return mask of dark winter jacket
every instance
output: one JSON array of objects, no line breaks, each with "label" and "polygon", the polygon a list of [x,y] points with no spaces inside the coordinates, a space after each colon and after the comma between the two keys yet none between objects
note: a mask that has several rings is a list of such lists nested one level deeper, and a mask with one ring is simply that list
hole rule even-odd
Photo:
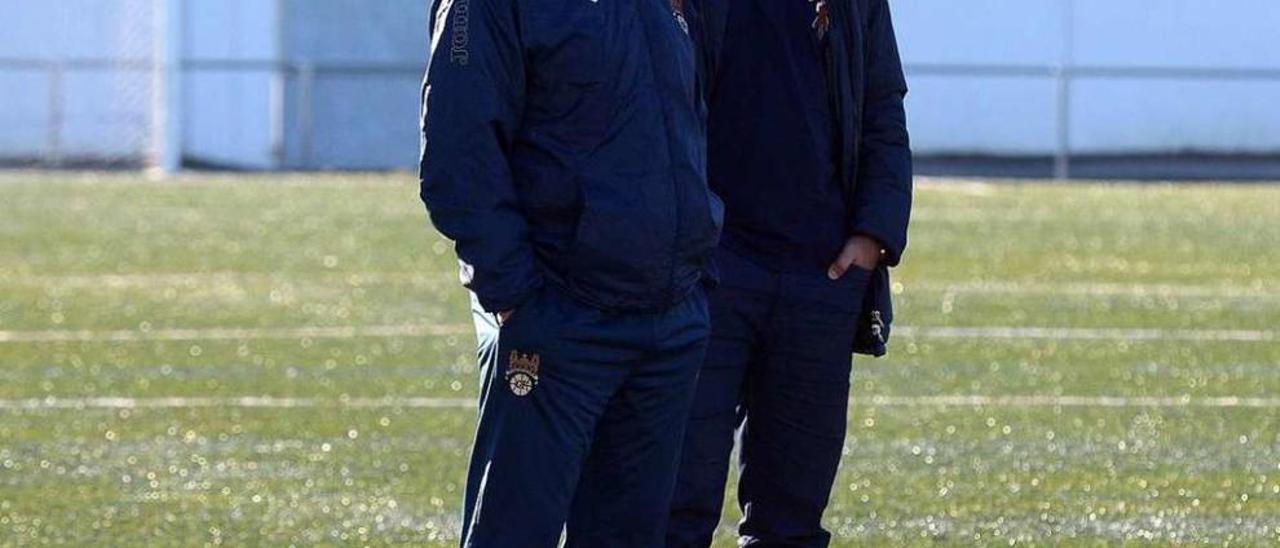
[{"label": "dark winter jacket", "polygon": [[711,252],[717,241],[723,212],[706,185],[704,111],[698,80],[696,52],[685,17],[673,10],[671,0],[435,0],[431,60],[423,88],[423,132],[420,194],[437,229],[455,242],[467,285],[490,312],[514,308],[545,283],[555,283],[586,303],[613,310],[654,310],[676,303],[704,277]]},{"label": "dark winter jacket", "polygon": [[[887,0],[825,0],[829,11],[828,77],[837,123],[838,169],[849,214],[851,232],[875,236],[886,248],[885,260],[873,275],[855,348],[856,352],[883,356],[892,317],[891,288],[888,268],[898,264],[907,244],[907,230],[912,201],[912,164],[903,103],[907,90]],[[718,89],[716,76],[729,8],[735,0],[695,0],[703,35],[702,69],[708,76],[707,96],[727,91]]]}]

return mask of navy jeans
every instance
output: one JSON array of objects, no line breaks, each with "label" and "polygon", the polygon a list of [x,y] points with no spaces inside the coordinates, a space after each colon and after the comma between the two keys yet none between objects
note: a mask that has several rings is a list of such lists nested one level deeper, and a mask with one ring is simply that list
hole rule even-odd
[{"label": "navy jeans", "polygon": [[839,281],[830,281],[823,272],[796,274],[771,272],[723,248],[718,254],[722,285],[710,297],[712,333],[688,425],[668,529],[666,547],[709,547],[721,514],[730,457],[737,431],[741,442],[739,501],[744,517],[739,529],[743,546],[794,547],[827,546],[831,535],[820,526],[843,450],[855,326],[871,272],[853,268]]},{"label": "navy jeans", "polygon": [[554,287],[545,288],[518,309],[499,330],[484,312],[477,314],[482,375],[478,429],[467,481],[462,544],[463,548],[555,548],[565,533],[566,547],[654,547],[662,544],[683,433],[709,331],[706,297],[702,287],[666,311],[650,313],[610,313],[575,301]]}]

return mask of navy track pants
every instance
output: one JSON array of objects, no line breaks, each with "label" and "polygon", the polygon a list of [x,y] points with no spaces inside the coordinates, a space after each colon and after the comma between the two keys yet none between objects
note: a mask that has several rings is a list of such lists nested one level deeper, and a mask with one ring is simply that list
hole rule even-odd
[{"label": "navy track pants", "polygon": [[649,313],[610,313],[575,301],[554,287],[546,287],[519,308],[499,330],[483,311],[476,315],[480,338],[481,379],[479,423],[466,486],[462,547],[467,548],[553,548],[563,539],[568,547],[661,547],[688,413],[709,334],[706,294],[700,286],[680,303],[664,311]]},{"label": "navy track pants", "polygon": [[831,535],[820,526],[843,450],[855,328],[870,272],[853,267],[841,280],[831,281],[824,272],[798,274],[773,272],[722,248],[717,255],[722,284],[710,297],[712,333],[688,425],[666,541],[667,548],[708,547],[721,516],[730,457],[737,431],[740,441],[738,502],[744,516],[739,526],[742,547],[827,547]]}]

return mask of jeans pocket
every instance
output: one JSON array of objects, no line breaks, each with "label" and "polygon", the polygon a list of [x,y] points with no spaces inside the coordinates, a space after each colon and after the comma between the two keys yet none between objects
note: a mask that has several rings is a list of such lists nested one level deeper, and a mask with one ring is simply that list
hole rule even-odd
[{"label": "jeans pocket", "polygon": [[796,277],[796,283],[802,290],[800,299],[816,310],[831,312],[843,316],[854,317],[860,310],[871,276],[871,272],[852,265],[839,280],[832,280],[824,273],[812,273]]}]

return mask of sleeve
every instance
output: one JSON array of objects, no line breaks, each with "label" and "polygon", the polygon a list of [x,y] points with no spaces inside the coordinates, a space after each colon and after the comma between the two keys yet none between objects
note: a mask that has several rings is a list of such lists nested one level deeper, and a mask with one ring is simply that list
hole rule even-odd
[{"label": "sleeve", "polygon": [[907,230],[912,202],[912,159],[903,103],[907,89],[887,0],[871,0],[868,12],[867,39],[868,43],[865,105],[862,118],[862,133],[857,181],[855,186],[853,231],[876,238],[885,248],[885,260],[890,267],[899,264],[907,243]]},{"label": "sleeve", "polygon": [[542,284],[530,242],[527,224],[519,206],[508,156],[524,107],[525,71],[515,0],[438,0],[432,26],[431,55],[422,91],[422,118],[420,176],[420,195],[437,230],[455,242],[464,284],[475,293],[483,307],[491,313],[515,308]]}]

